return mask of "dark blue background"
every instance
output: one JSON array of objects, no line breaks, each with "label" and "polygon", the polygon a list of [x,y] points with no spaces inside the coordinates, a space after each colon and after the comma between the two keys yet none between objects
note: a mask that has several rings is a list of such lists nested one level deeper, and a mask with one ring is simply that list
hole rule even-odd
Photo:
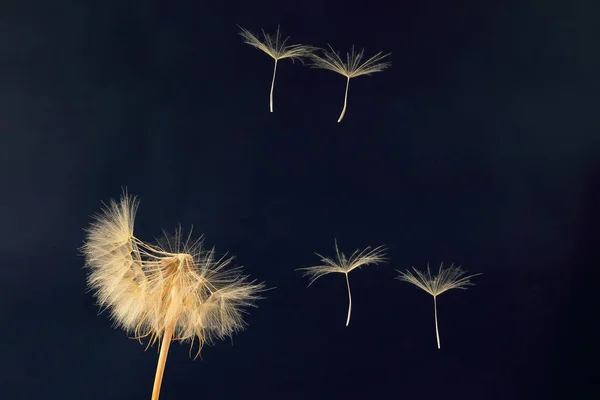
[{"label": "dark blue background", "polygon": [[[286,1],[225,2],[210,6],[198,1],[145,2],[64,0],[32,3],[12,0],[0,5],[0,255],[0,361],[1,399],[149,399],[158,355],[112,327],[85,289],[84,259],[77,253],[91,214],[126,187],[141,199],[135,235],[146,241],[181,224],[207,236],[207,244],[232,253],[249,274],[275,288],[249,313],[249,330],[203,351],[203,360],[190,361],[187,346],[172,345],[160,399],[472,399],[593,398],[594,333],[594,278],[585,275],[597,265],[600,182],[598,10],[581,2],[525,1],[350,1],[346,2]],[[370,53],[392,52],[390,70],[351,81],[347,114],[341,124],[336,123],[343,102],[344,77],[282,60],[275,85],[275,113],[267,112],[272,59],[241,42],[236,24],[252,30],[274,32],[278,24],[291,42],[347,50],[354,43]],[[309,288],[295,269],[319,262],[314,253],[333,254],[334,236],[346,253],[366,246],[387,245],[390,264],[365,268],[350,275],[354,300],[351,326],[344,327],[347,297],[343,276],[325,276]],[[442,350],[436,349],[431,296],[395,279],[396,270],[443,262],[461,264],[472,273],[484,273],[468,291],[451,291],[438,299]]]}]

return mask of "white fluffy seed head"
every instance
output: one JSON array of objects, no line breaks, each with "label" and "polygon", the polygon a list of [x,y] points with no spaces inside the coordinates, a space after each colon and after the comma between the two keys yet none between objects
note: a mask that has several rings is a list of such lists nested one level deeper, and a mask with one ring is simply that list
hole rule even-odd
[{"label": "white fluffy seed head", "polygon": [[156,341],[170,325],[175,327],[174,339],[185,341],[198,339],[199,347],[216,339],[222,339],[244,328],[243,307],[254,305],[264,287],[263,283],[257,283],[240,274],[239,268],[228,268],[232,258],[216,258],[214,249],[206,250],[202,248],[202,239],[191,241],[189,236],[184,243],[181,229],[177,230],[174,236],[165,235],[156,245],[150,245],[136,238],[133,233],[134,219],[138,204],[136,199],[124,193],[120,202],[111,201],[100,214],[94,216],[95,221],[89,226],[85,243],[82,248],[88,270],[88,285],[94,292],[100,306],[109,309],[114,322],[137,338],[150,336],[150,343]]}]

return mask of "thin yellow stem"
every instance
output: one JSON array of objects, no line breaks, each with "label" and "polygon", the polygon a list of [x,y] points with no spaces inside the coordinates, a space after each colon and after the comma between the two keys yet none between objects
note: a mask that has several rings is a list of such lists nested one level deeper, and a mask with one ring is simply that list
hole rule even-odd
[{"label": "thin yellow stem", "polygon": [[434,308],[435,324],[436,332],[437,344],[439,350],[440,348],[440,341],[438,325],[437,310],[437,305],[436,296],[432,296],[434,297]]},{"label": "thin yellow stem", "polygon": [[337,122],[340,123],[343,118],[345,114],[347,105],[348,90],[349,86],[350,77],[347,77],[347,82],[345,91],[344,106],[340,116]]},{"label": "thin yellow stem", "polygon": [[153,389],[152,396],[151,400],[158,400],[159,398],[162,381],[169,349],[174,331],[174,324],[170,324],[165,330],[163,336],[159,358],[157,366]]},{"label": "thin yellow stem", "polygon": [[270,93],[270,112],[273,112],[273,95],[275,79],[276,75],[277,65],[277,59],[275,59],[275,63],[273,72],[272,83]]},{"label": "thin yellow stem", "polygon": [[345,274],[346,280],[348,293],[349,299],[349,303],[347,319],[346,326],[348,326],[350,321],[352,304],[351,290],[350,289],[349,278],[348,273]]}]

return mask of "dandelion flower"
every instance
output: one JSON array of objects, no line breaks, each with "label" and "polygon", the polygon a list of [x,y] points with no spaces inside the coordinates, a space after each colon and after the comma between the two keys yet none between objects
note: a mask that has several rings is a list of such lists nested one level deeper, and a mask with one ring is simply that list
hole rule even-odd
[{"label": "dandelion flower", "polygon": [[217,258],[214,250],[203,249],[203,239],[191,240],[191,234],[185,238],[179,228],[172,237],[166,234],[155,244],[146,243],[134,236],[134,217],[139,203],[125,192],[119,202],[112,200],[99,214],[94,216],[94,222],[88,227],[86,240],[82,248],[88,271],[88,287],[93,290],[101,308],[108,309],[115,323],[139,340],[149,336],[148,347],[160,340],[160,352],[152,395],[153,400],[158,400],[169,347],[172,340],[198,342],[198,356],[203,346],[232,335],[246,326],[242,317],[243,307],[253,306],[264,286],[241,274],[239,268],[229,268],[232,258]]}]

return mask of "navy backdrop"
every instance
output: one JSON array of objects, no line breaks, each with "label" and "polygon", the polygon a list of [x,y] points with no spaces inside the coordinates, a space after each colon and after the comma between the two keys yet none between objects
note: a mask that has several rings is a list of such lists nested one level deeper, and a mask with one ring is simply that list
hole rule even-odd
[{"label": "navy backdrop", "polygon": [[[505,399],[592,398],[595,382],[585,360],[593,358],[594,279],[583,280],[597,262],[600,193],[599,84],[597,8],[578,2],[506,1],[493,5],[475,1],[319,2],[229,1],[208,6],[196,1],[8,2],[0,5],[0,254],[0,390],[4,399],[149,399],[157,358],[156,348],[147,351],[101,315],[85,285],[84,259],[79,253],[84,229],[103,202],[119,196],[123,186],[141,199],[135,235],[149,241],[165,230],[191,226],[221,253],[229,251],[246,271],[274,289],[248,314],[249,330],[203,350],[202,360],[190,361],[187,346],[172,345],[160,399],[363,399]],[[344,76],[282,60],[275,87],[275,113],[268,112],[268,98],[273,62],[267,55],[242,43],[236,24],[255,32],[280,30],[290,41],[347,51],[353,43],[371,53],[390,52],[391,69],[351,80],[347,113],[342,123],[336,123],[343,102]],[[319,262],[314,252],[331,255],[335,237],[345,253],[367,246],[386,245],[391,262],[353,272],[353,313],[350,327],[344,327],[347,299],[343,276],[326,276],[310,287],[295,269]],[[436,349],[431,296],[395,279],[395,269],[436,267],[442,262],[459,264],[472,273],[483,273],[469,290],[448,292],[438,300],[442,350]]]}]

